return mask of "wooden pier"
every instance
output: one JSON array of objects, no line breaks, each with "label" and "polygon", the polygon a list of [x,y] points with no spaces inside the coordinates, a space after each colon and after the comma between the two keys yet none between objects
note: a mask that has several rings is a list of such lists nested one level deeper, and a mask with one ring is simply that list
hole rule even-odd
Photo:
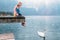
[{"label": "wooden pier", "polygon": [[16,23],[25,22],[25,17],[21,16],[17,17],[9,16],[2,16],[4,17],[0,17],[0,23]]}]

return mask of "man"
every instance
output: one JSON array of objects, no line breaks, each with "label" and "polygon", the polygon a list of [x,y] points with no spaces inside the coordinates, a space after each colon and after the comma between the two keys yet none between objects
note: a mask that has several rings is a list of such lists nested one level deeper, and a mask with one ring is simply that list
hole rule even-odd
[{"label": "man", "polygon": [[[14,17],[18,16],[22,16],[22,14],[21,14],[19,9],[22,5],[22,3],[20,1],[14,8]],[[25,26],[25,22],[22,22],[22,26]]]}]

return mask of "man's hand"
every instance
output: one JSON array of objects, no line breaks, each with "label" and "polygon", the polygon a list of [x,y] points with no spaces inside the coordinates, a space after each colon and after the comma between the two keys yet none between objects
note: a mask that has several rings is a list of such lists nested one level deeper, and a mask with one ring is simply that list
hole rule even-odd
[{"label": "man's hand", "polygon": [[16,15],[17,16],[18,16],[17,12]]}]

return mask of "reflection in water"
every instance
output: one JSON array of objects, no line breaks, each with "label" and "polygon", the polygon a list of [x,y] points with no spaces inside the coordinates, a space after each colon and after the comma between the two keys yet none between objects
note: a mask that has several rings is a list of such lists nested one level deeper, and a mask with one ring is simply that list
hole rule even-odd
[{"label": "reflection in water", "polygon": [[60,16],[26,16],[26,27],[23,27],[19,24],[21,23],[11,23],[7,24],[9,23],[4,24],[0,24],[0,33],[10,33],[10,32],[14,33],[15,37],[15,40],[21,40],[19,39],[24,40],[43,40],[38,36],[37,31],[43,32],[45,29],[46,31],[45,37],[46,35],[46,40],[57,40],[58,39],[59,40],[60,38],[59,39],[60,35],[59,37],[60,33],[60,26],[59,28],[60,24]]},{"label": "reflection in water", "polygon": [[0,40],[15,40],[14,37],[13,33],[3,33],[5,34],[0,34]]}]

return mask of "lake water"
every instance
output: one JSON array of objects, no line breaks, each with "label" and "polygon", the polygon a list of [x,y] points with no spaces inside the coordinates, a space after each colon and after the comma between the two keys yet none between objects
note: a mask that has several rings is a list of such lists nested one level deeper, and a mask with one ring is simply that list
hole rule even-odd
[{"label": "lake water", "polygon": [[39,34],[38,36],[37,31],[42,31],[46,30],[45,36],[46,38],[46,40],[60,40],[60,16],[26,16],[26,27],[24,27],[20,24],[22,23],[6,23],[4,24],[0,23],[0,34],[5,33],[14,33],[15,39],[18,40],[43,40],[40,36],[39,38]]}]

